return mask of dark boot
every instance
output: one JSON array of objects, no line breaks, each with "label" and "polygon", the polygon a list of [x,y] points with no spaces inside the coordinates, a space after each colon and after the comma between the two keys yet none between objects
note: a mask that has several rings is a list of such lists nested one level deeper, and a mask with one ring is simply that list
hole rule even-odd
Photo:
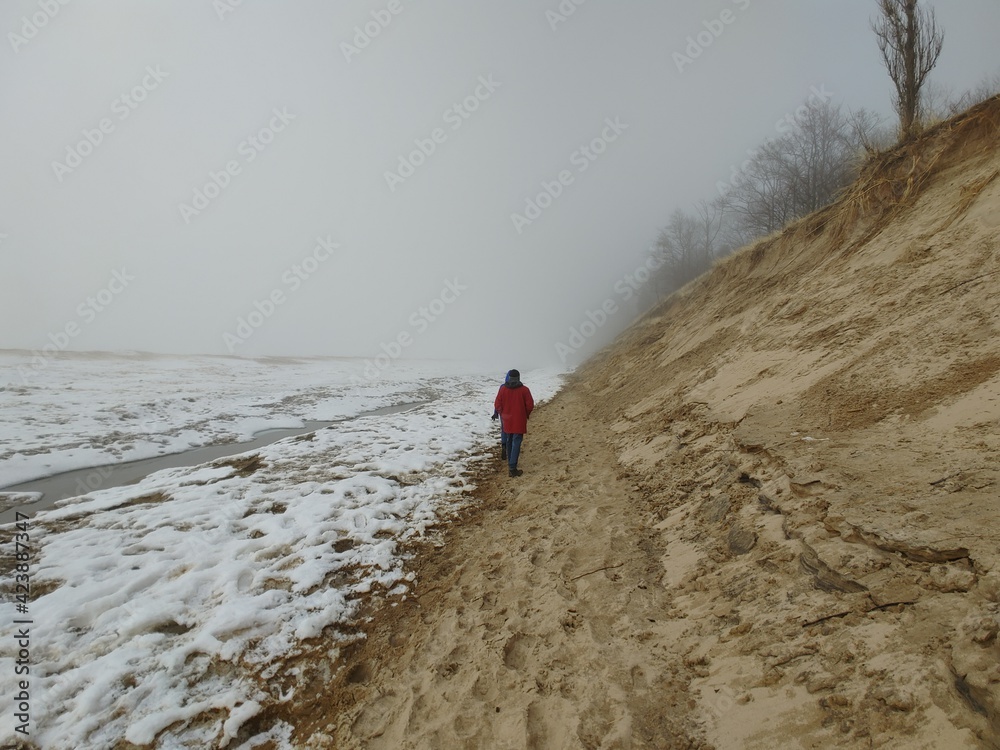
[{"label": "dark boot", "polygon": [[519,477],[524,473],[516,467],[509,467],[509,477]]},{"label": "dark boot", "polygon": [[500,453],[501,460],[506,461],[507,459],[507,453],[505,445],[501,445],[501,455]]}]

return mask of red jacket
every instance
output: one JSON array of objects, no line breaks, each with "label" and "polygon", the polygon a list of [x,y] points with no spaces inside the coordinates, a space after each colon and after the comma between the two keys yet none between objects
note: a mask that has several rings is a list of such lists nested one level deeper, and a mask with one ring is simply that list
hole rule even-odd
[{"label": "red jacket", "polygon": [[507,384],[501,386],[495,400],[494,407],[499,412],[502,423],[502,428],[505,433],[518,434],[525,434],[528,419],[534,407],[533,399],[529,389],[522,384],[512,388]]}]

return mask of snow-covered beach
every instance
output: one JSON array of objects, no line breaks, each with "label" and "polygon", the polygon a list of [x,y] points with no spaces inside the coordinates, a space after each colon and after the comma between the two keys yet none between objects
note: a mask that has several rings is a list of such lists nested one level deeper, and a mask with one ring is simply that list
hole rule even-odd
[{"label": "snow-covered beach", "polygon": [[[271,703],[287,700],[300,688],[294,663],[318,636],[346,632],[365,604],[405,596],[412,578],[405,565],[403,546],[448,519],[469,487],[468,466],[491,443],[496,427],[488,418],[500,377],[450,363],[396,363],[374,379],[364,379],[364,363],[356,360],[250,360],[222,358],[84,355],[61,357],[24,378],[27,353],[0,354],[0,487],[77,468],[134,460],[213,443],[244,441],[260,430],[344,419],[385,406],[419,404],[399,413],[353,419],[204,465],[163,470],[132,485],[97,490],[29,516],[22,529],[30,555],[30,594],[22,610],[15,594],[14,526],[3,526],[6,576],[0,619],[30,621],[26,681],[30,682],[30,737],[17,732],[15,695],[6,691],[0,699],[1,741],[30,740],[45,748],[106,748],[121,740],[164,747],[229,746],[243,724]],[[550,398],[560,387],[555,371],[524,373],[538,400]],[[283,747],[288,727],[274,724],[254,738],[238,737],[244,748],[268,739]],[[11,637],[0,648],[0,670],[14,675],[19,644]]]}]

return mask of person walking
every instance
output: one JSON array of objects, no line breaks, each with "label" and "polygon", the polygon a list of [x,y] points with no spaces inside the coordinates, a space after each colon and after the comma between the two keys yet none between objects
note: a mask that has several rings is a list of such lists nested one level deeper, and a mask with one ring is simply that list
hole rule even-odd
[{"label": "person walking", "polygon": [[527,430],[527,421],[534,407],[533,399],[529,389],[520,380],[519,370],[513,369],[507,373],[507,381],[500,388],[494,402],[495,414],[501,419],[503,448],[507,458],[510,477],[517,477],[523,473],[517,466],[524,435]]}]

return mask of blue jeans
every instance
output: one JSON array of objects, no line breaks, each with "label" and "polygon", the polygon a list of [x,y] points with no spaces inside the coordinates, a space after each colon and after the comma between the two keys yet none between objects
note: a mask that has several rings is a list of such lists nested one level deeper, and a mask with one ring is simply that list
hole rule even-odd
[{"label": "blue jeans", "polygon": [[507,453],[509,468],[513,469],[517,467],[518,459],[524,434],[506,433],[505,431],[502,435],[502,443]]}]

